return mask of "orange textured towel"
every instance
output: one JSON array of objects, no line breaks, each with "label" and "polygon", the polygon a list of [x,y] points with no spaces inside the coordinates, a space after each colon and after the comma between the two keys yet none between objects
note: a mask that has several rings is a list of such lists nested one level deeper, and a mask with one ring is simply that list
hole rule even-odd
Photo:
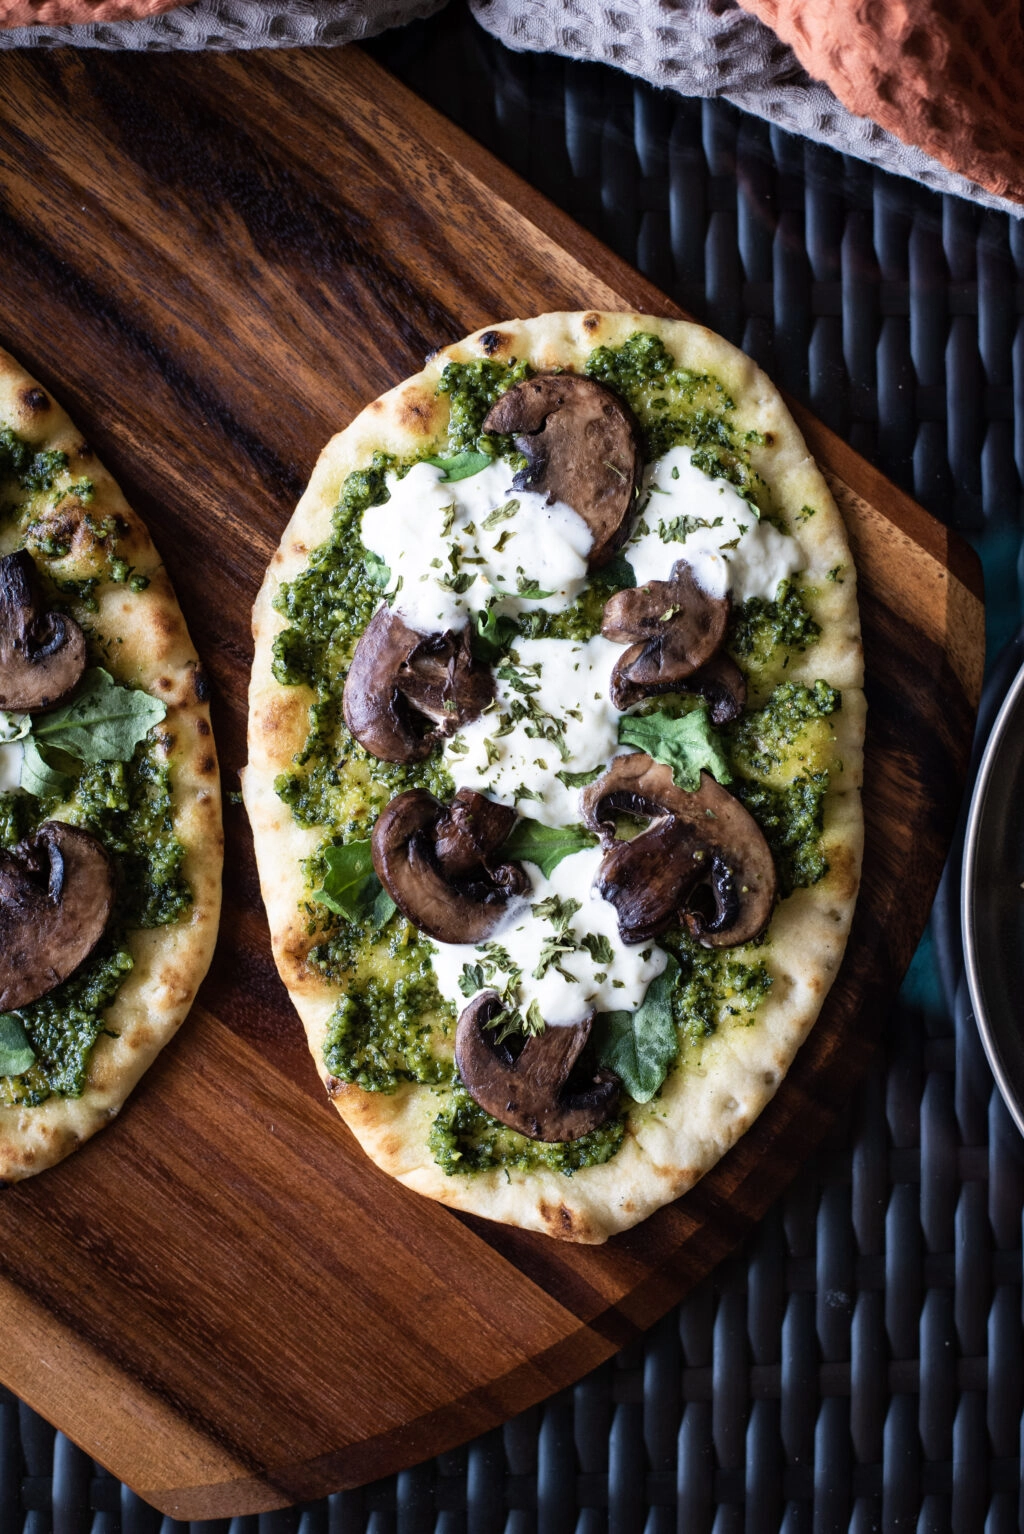
[{"label": "orange textured towel", "polygon": [[133,20],[158,14],[180,5],[183,0],[0,0],[0,27],[13,28],[34,25],[82,24]]},{"label": "orange textured towel", "polygon": [[908,144],[912,144],[996,194],[1024,202],[1024,34],[1018,0],[739,0],[740,5],[771,27],[791,47],[808,73],[827,84],[842,103],[858,116],[870,118]]}]

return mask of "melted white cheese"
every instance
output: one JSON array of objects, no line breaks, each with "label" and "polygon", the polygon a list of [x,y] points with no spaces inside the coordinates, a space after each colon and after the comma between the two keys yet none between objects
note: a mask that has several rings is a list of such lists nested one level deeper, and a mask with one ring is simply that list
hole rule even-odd
[{"label": "melted white cheese", "polygon": [[[463,977],[464,966],[483,966],[484,989],[511,990],[509,999],[524,1015],[535,1001],[546,1024],[566,1027],[582,1021],[589,1011],[636,1010],[642,1003],[649,983],[664,970],[668,956],[653,943],[628,947],[619,938],[615,908],[592,887],[603,855],[598,846],[562,859],[548,880],[532,862],[522,864],[531,878],[532,892],[523,901],[517,901],[487,944],[435,944],[433,967],[441,993],[460,1013],[476,990],[473,977]],[[555,895],[563,904],[564,921],[535,909]],[[588,937],[603,953],[602,936],[612,950],[612,959],[595,957],[582,941]],[[556,944],[555,962],[545,963],[545,944],[548,958]],[[570,916],[565,901],[580,903]]]},{"label": "melted white cheese", "polygon": [[29,729],[30,721],[28,714],[10,713],[0,709],[0,793],[9,792],[19,788],[24,750],[22,742]]},{"label": "melted white cheese", "polygon": [[674,562],[684,558],[692,567],[695,579],[709,594],[720,597],[729,591],[737,605],[755,596],[774,599],[780,582],[805,567],[806,560],[798,540],[763,522],[730,482],[719,478],[711,479],[693,464],[691,449],[676,446],[654,464],[646,477],[646,502],[624,552],[635,573],[638,586],[653,580],[668,580]]},{"label": "melted white cheese", "polygon": [[[388,593],[395,593],[392,607],[415,630],[425,633],[464,627],[470,613],[492,606],[498,615],[543,608],[556,613],[570,605],[584,588],[592,535],[584,520],[569,507],[542,494],[512,489],[513,468],[497,459],[481,472],[454,482],[443,482],[441,468],[425,463],[415,464],[402,479],[388,475],[389,501],[364,513],[361,534],[364,545],[384,561],[390,572]],[[544,594],[530,599],[522,593],[531,590]]]},{"label": "melted white cheese", "polygon": [[470,787],[549,826],[562,826],[579,822],[579,786],[570,787],[557,774],[583,774],[604,766],[619,752],[618,735],[619,714],[609,699],[610,674],[624,647],[597,636],[584,643],[559,639],[519,640],[505,661],[495,665],[496,703],[446,743],[444,761],[458,788]]},{"label": "melted white cheese", "polygon": [[[393,608],[420,633],[464,626],[470,613],[488,607],[510,615],[539,606],[563,612],[584,588],[592,534],[574,510],[533,493],[511,490],[512,469],[497,461],[475,476],[448,484],[434,465],[418,464],[402,479],[388,477],[391,500],[363,517],[362,541],[389,566]],[[557,639],[521,640],[495,669],[495,703],[446,743],[444,760],[457,788],[470,787],[550,827],[578,824],[580,786],[568,786],[557,773],[579,776],[604,768],[623,748],[618,743],[619,714],[608,697],[610,674],[624,647],[598,636],[584,643]],[[615,908],[592,888],[603,856],[597,847],[566,857],[547,879],[534,864],[524,863],[533,887],[528,898],[514,902],[487,945],[437,944],[432,960],[440,991],[460,1013],[478,989],[494,989],[525,1016],[532,1003],[548,1025],[572,1026],[592,1011],[636,1010],[650,982],[666,968],[667,956],[655,943],[629,947],[619,936]],[[677,559],[688,560],[700,585],[716,596],[729,591],[738,604],[755,595],[773,598],[781,581],[804,567],[800,544],[762,522],[729,482],[709,478],[693,465],[690,449],[674,448],[647,471],[645,508],[624,551],[639,584],[668,578]],[[521,594],[528,584],[551,595],[530,599]],[[601,955],[598,959],[582,942],[588,935]]]}]

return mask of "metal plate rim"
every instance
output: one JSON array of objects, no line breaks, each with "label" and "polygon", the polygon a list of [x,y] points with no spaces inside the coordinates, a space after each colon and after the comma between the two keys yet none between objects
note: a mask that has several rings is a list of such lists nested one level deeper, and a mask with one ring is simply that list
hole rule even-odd
[{"label": "metal plate rim", "polygon": [[966,824],[964,857],[961,884],[961,910],[965,971],[973,1016],[993,1075],[1017,1128],[1024,1134],[1024,1078],[1017,1080],[1010,1073],[1000,1046],[998,1029],[994,1024],[985,1000],[985,984],[979,949],[976,905],[980,864],[986,827],[985,816],[993,797],[993,786],[1002,756],[1024,706],[1024,668],[1023,664],[1018,671],[1001,706],[982,754]]}]

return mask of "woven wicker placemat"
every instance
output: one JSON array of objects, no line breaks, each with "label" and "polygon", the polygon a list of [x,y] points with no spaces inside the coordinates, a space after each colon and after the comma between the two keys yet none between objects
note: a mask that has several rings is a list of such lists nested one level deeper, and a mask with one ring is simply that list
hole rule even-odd
[{"label": "woven wicker placemat", "polygon": [[[961,965],[955,866],[891,1020],[879,1059],[832,1139],[740,1253],[644,1338],[576,1386],[466,1448],[374,1485],[287,1512],[190,1528],[241,1534],[642,1534],[909,1529],[1001,1532],[1019,1528],[1024,1342],[1021,1320],[1021,1216],[1024,1205],[1024,1146],[995,1090],[970,1017]],[[988,721],[1024,647],[1004,648],[1020,626],[1024,421],[1024,227],[793,139],[720,103],[680,100],[600,66],[508,53],[455,8],[375,43],[377,57],[683,304],[754,355],[770,373],[934,513],[974,541],[986,568],[991,671],[983,718]],[[189,1527],[162,1518],[11,1397],[0,1393],[0,1534],[166,1534]]]}]

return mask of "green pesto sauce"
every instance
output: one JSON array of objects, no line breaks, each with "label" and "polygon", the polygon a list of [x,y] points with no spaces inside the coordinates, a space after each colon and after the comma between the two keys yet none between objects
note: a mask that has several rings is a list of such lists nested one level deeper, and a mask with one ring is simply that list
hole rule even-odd
[{"label": "green pesto sauce", "polygon": [[[310,899],[305,909],[318,940],[309,960],[327,979],[346,987],[329,1024],[323,1058],[332,1075],[370,1091],[393,1092],[404,1081],[435,1086],[442,1102],[429,1139],[433,1157],[447,1173],[549,1167],[567,1174],[610,1159],[622,1144],[624,1118],[573,1143],[549,1145],[529,1140],[493,1120],[464,1092],[451,1064],[454,1011],[440,998],[430,965],[430,945],[397,914],[377,931],[370,916],[347,923]],[[306,745],[274,786],[301,826],[324,826],[329,835],[305,869],[309,891],[319,887],[324,847],[368,837],[378,813],[395,793],[419,786],[446,800],[454,790],[439,755],[407,767],[380,762],[356,744],[344,725],[341,707],[344,679],[359,638],[379,603],[381,589],[368,566],[359,531],[363,512],[388,500],[385,475],[406,472],[413,462],[376,455],[369,467],[348,475],[334,514],[331,538],[313,552],[304,573],[282,588],[274,603],[289,625],[275,640],[273,670],[282,685],[306,685],[313,694]],[[749,463],[757,433],[740,434],[731,422],[734,403],[716,378],[677,368],[658,338],[638,333],[618,348],[595,349],[584,371],[624,397],[640,421],[648,461],[679,445],[689,446],[703,472],[728,479],[764,513],[772,513],[767,488]],[[682,1038],[703,1038],[727,1018],[752,1015],[772,984],[766,965],[700,947],[679,930],[660,940],[681,963],[673,1003]],[[447,440],[426,446],[423,456],[479,449],[517,461],[510,439],[482,436],[482,421],[500,394],[531,372],[527,364],[483,360],[446,366],[437,391],[450,400]],[[823,773],[794,792],[743,781],[740,793],[784,857],[784,880],[793,886],[820,877],[821,801],[827,779]],[[772,603],[757,599],[736,610],[729,646],[754,677],[780,647],[805,648],[820,632],[794,583],[784,582]],[[585,640],[599,632],[605,603],[612,592],[635,582],[620,559],[594,576],[586,592],[563,614],[539,610],[518,616],[512,636]],[[746,755],[793,730],[806,700],[773,694],[759,714],[759,735],[740,733],[729,744],[738,770],[755,773]],[[827,698],[813,694],[818,715],[830,711]]]},{"label": "green pesto sauce", "polygon": [[771,988],[772,980],[764,962],[746,963],[736,958],[731,951],[704,948],[680,928],[661,936],[657,942],[677,959],[681,969],[673,991],[673,1011],[682,1038],[693,1041],[713,1034],[722,1020],[748,1015],[750,1019]]},{"label": "green pesto sauce", "polygon": [[635,585],[635,577],[629,564],[620,556],[605,567],[593,573],[589,585],[573,603],[561,613],[553,614],[541,609],[521,614],[516,621],[521,637],[528,639],[543,639],[550,638],[580,642],[585,642],[601,632],[604,607],[611,596],[626,587]]},{"label": "green pesto sauce", "polygon": [[428,1144],[435,1161],[448,1176],[499,1169],[531,1171],[549,1169],[571,1176],[575,1171],[607,1162],[621,1147],[625,1130],[625,1117],[620,1117],[576,1140],[567,1142],[545,1142],[533,1140],[503,1125],[481,1109],[457,1080],[432,1125]]},{"label": "green pesto sauce", "polygon": [[0,1078],[0,1103],[36,1105],[53,1093],[66,1097],[79,1097],[85,1087],[89,1058],[97,1038],[104,1030],[103,1017],[134,964],[120,936],[108,936],[76,973],[56,989],[16,1012],[38,1056],[35,1065],[21,1077]]},{"label": "green pesto sauce", "polygon": [[731,615],[726,645],[738,660],[752,667],[765,667],[770,663],[775,652],[781,647],[802,652],[820,637],[820,626],[809,613],[799,589],[791,580],[781,581],[774,600],[756,596],[735,608]]},{"label": "green pesto sauce", "polygon": [[451,454],[480,447],[503,450],[503,456],[509,456],[509,440],[498,437],[483,438],[483,420],[495,402],[511,387],[532,375],[532,369],[525,360],[510,364],[479,358],[469,363],[449,363],[443,370],[437,393],[449,396],[449,411],[447,449]]},{"label": "green pesto sauce", "polygon": [[0,1105],[38,1104],[53,1093],[74,1098],[82,1094],[93,1044],[104,1030],[104,1015],[133,966],[125,943],[130,930],[160,926],[180,920],[192,904],[192,894],[182,871],[184,849],[173,832],[168,768],[143,741],[129,763],[109,762],[84,767],[70,797],[43,801],[21,793],[0,794],[0,845],[11,846],[32,833],[42,821],[56,816],[91,831],[103,844],[115,867],[117,894],[107,935],[76,973],[50,993],[16,1012],[37,1054],[37,1062],[24,1076],[0,1078]]},{"label": "green pesto sauce", "polygon": [[[390,1093],[403,1081],[436,1084],[452,1080],[451,1049],[446,1059],[435,1052],[436,1039],[454,1034],[455,1013],[439,993],[431,964],[433,945],[396,911],[378,928],[370,908],[358,921],[329,916],[325,927],[323,906],[309,907],[310,916],[322,936],[308,957],[310,964],[330,981],[346,985],[329,1023],[324,1049],[325,1064],[334,1076],[368,1091]],[[311,859],[307,871],[311,884],[319,883],[324,867],[322,854]]]},{"label": "green pesto sauce", "polygon": [[443,1004],[429,967],[419,973],[400,977],[389,985],[372,976],[353,984],[342,996],[330,1020],[324,1046],[324,1062],[334,1076],[372,1092],[392,1093],[400,1081],[435,1084],[452,1079],[452,1068],[436,1056],[432,1047],[433,1015]]},{"label": "green pesto sauce", "polygon": [[762,708],[746,712],[730,730],[731,764],[745,776],[766,776],[781,765],[791,765],[796,761],[806,763],[813,746],[804,740],[808,726],[833,714],[841,708],[841,694],[821,679],[811,687],[798,683],[784,683],[773,690]]},{"label": "green pesto sauce", "polygon": [[820,771],[797,780],[785,788],[777,788],[738,778],[730,787],[757,821],[767,841],[775,863],[782,898],[787,898],[796,888],[812,886],[828,872],[828,864],[822,845],[824,799],[828,788],[828,772]]},{"label": "green pesto sauce", "polygon": [[[143,591],[149,584],[148,577],[136,575],[132,566],[117,553],[118,541],[127,529],[120,516],[98,519],[85,509],[94,499],[95,489],[91,479],[72,475],[68,455],[60,450],[38,452],[9,426],[0,426],[0,522],[16,518],[23,543],[58,597],[67,597],[88,612],[99,610],[95,592],[104,579],[115,584],[128,584],[133,591]],[[51,562],[62,561],[72,551],[72,538],[80,539],[82,527],[88,533],[90,574],[74,578],[49,567]],[[61,513],[61,504],[70,498],[76,503],[71,521]]]},{"label": "green pesto sauce", "polygon": [[31,495],[50,490],[56,479],[68,471],[69,463],[67,454],[61,451],[36,452],[30,445],[9,427],[3,425],[0,429],[0,483],[13,480],[19,489]]}]

